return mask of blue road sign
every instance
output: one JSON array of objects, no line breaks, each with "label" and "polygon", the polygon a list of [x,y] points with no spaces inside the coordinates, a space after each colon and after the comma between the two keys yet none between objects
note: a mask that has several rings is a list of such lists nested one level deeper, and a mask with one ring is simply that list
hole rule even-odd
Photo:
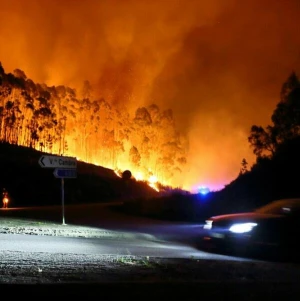
[{"label": "blue road sign", "polygon": [[77,176],[77,170],[75,169],[55,169],[53,173],[56,178],[76,178]]}]

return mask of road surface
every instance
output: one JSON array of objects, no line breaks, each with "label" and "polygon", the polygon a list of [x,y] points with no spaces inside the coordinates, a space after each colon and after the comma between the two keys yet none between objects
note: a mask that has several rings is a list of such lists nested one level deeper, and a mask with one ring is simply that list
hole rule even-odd
[{"label": "road surface", "polygon": [[[221,260],[247,260],[242,258],[209,253],[199,250],[198,243],[202,228],[202,224],[179,223],[169,222],[125,215],[114,209],[111,204],[99,204],[95,206],[91,205],[85,206],[71,206],[67,208],[65,218],[68,222],[64,229],[72,229],[72,226],[88,226],[92,229],[96,229],[110,235],[100,235],[96,238],[71,238],[29,235],[10,235],[0,234],[1,241],[0,250],[5,251],[9,251],[46,252],[50,253],[118,255],[146,256],[168,258],[191,258]],[[48,208],[18,208],[2,209],[0,214],[12,217],[19,216],[37,217],[41,218],[41,223],[45,223],[49,216],[59,218],[59,208],[53,211],[53,207]]]},{"label": "road surface", "polygon": [[[107,300],[127,300],[163,298],[198,300],[198,297],[222,300],[253,300],[261,297],[265,300],[289,300],[300,292],[298,282],[300,271],[298,265],[273,263],[208,253],[197,249],[197,241],[201,224],[175,223],[125,215],[107,205],[99,205],[74,206],[66,208],[66,226],[61,223],[61,208],[10,208],[0,210],[0,243],[0,290],[13,298],[22,295],[38,300],[46,297],[61,298],[75,297],[86,300],[93,300],[100,298]],[[39,284],[33,287],[27,284]]]},{"label": "road surface", "polygon": [[237,257],[220,255],[204,252],[183,244],[176,243],[168,241],[158,241],[152,236],[145,236],[143,240],[141,237],[119,238],[80,238],[47,236],[12,234],[0,234],[0,251],[24,252],[33,253],[66,254],[104,255],[119,256],[134,256],[168,258],[187,258],[221,260],[235,260],[239,261],[247,259]]}]

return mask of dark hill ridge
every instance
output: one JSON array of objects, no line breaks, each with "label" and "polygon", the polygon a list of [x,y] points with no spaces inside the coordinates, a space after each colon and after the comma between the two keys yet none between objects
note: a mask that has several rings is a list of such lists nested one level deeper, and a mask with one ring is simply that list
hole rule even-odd
[{"label": "dark hill ridge", "polygon": [[[54,168],[42,168],[39,164],[39,160],[42,155],[53,155],[22,146],[11,145],[6,143],[0,143],[0,188],[6,188],[11,196],[11,202],[10,206],[29,206],[36,205],[40,206],[61,204],[61,179],[54,177]],[[72,179],[64,179],[64,194],[66,204],[98,202],[126,199],[134,197],[155,197],[158,193],[145,183],[136,181],[133,179],[125,180],[116,175],[113,170],[80,161],[77,161],[77,177]]]}]

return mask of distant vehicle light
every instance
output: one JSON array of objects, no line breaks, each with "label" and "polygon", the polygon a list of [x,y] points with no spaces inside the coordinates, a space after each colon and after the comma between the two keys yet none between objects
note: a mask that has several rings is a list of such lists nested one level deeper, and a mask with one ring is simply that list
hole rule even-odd
[{"label": "distant vehicle light", "polygon": [[258,225],[255,223],[240,223],[238,224],[234,224],[229,228],[229,232],[230,231],[234,233],[246,233],[252,231],[252,229],[256,226]]},{"label": "distant vehicle light", "polygon": [[9,199],[6,195],[3,199],[3,208],[8,208]]}]

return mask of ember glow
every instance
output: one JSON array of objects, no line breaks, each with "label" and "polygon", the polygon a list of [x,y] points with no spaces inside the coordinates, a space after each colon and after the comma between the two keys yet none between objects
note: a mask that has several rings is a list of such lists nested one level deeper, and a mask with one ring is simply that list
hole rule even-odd
[{"label": "ember glow", "polygon": [[[143,181],[147,183],[150,187],[159,192],[160,191],[158,187],[158,180],[156,176],[152,175],[148,176],[143,174],[142,172],[138,171],[132,176],[138,181]],[[114,170],[117,176],[122,177],[122,172],[119,170]]]},{"label": "ember glow", "polygon": [[[88,0],[84,1],[68,0],[2,0],[0,11],[0,60],[7,73],[20,68],[33,83],[44,83],[49,87],[70,87],[76,90],[76,100],[89,99],[90,102],[76,102],[69,93],[59,95],[60,106],[55,109],[56,116],[66,130],[64,136],[50,148],[55,154],[63,150],[63,155],[74,156],[85,161],[117,170],[131,170],[134,178],[150,181],[153,175],[158,182],[196,192],[200,183],[205,183],[210,191],[220,189],[237,177],[242,159],[246,158],[250,167],[255,159],[247,140],[252,124],[267,125],[278,101],[281,86],[292,70],[300,71],[300,42],[298,38],[300,6],[298,0],[275,1],[267,0],[213,0],[209,1],[193,0]],[[156,128],[142,125],[135,120],[138,108],[148,108],[154,104],[158,106],[161,115]],[[21,93],[16,89],[4,101],[17,99]],[[24,108],[23,115],[31,119],[31,112]],[[90,106],[97,111],[92,115],[86,114]],[[23,143],[27,138],[25,130],[19,139]],[[156,117],[154,109],[151,114],[152,119]],[[139,116],[146,117],[142,109]],[[51,106],[56,102],[51,97]],[[161,156],[164,151],[168,156]]]}]

